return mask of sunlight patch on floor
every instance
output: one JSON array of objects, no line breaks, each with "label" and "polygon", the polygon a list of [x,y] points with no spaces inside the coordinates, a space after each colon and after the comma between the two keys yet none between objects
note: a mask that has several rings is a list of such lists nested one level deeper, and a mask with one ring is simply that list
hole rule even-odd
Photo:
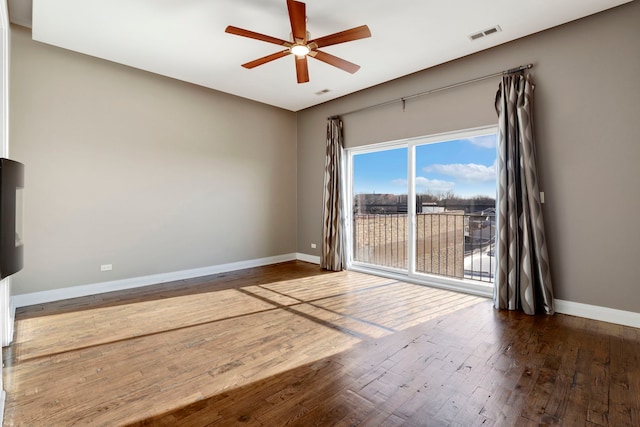
[{"label": "sunlight patch on floor", "polygon": [[116,422],[125,423],[153,416],[170,408],[180,408],[202,399],[257,382],[356,348],[358,343],[382,338],[486,299],[352,272],[344,272],[228,289],[136,302],[16,320],[16,336],[5,372],[9,408],[14,402],[25,400],[41,409],[26,417],[30,424],[64,425],[74,422],[96,425]]}]

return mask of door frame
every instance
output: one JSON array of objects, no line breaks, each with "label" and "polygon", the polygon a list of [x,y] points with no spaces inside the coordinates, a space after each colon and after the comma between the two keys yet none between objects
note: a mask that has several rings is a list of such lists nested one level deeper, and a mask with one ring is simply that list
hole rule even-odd
[{"label": "door frame", "polygon": [[[344,182],[345,196],[343,201],[346,253],[346,269],[363,272],[415,283],[488,297],[493,297],[493,284],[469,279],[459,279],[416,272],[416,221],[417,215],[415,207],[416,199],[415,179],[416,173],[416,146],[434,143],[440,143],[498,133],[498,126],[495,124],[462,130],[446,132],[354,147],[345,148],[343,157],[344,161]],[[407,168],[407,189],[408,237],[407,248],[409,260],[407,270],[381,266],[355,261],[353,255],[353,160],[356,155],[385,151],[400,148],[407,148],[408,163]]]}]

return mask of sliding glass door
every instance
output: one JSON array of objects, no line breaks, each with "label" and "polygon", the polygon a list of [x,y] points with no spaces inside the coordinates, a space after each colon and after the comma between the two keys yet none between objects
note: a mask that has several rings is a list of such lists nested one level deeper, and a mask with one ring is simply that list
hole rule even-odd
[{"label": "sliding glass door", "polygon": [[416,279],[464,288],[482,289],[492,285],[495,265],[496,143],[496,129],[491,127],[442,135],[438,135],[348,150],[348,169],[350,248],[349,265],[359,268],[406,275]]}]

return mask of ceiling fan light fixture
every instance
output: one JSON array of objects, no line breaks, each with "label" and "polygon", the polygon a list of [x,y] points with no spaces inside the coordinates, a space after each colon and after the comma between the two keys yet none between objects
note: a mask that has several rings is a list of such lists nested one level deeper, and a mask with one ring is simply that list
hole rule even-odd
[{"label": "ceiling fan light fixture", "polygon": [[291,53],[299,57],[303,57],[309,54],[311,50],[308,46],[300,44],[296,44],[290,48]]},{"label": "ceiling fan light fixture", "polygon": [[371,32],[367,26],[363,25],[311,40],[309,33],[306,29],[306,4],[296,0],[286,0],[291,30],[291,36],[289,40],[285,40],[229,25],[224,32],[278,45],[287,48],[274,53],[243,64],[244,68],[251,69],[291,54],[295,56],[296,77],[298,83],[309,83],[309,74],[307,56],[352,74],[359,70],[360,66],[320,50],[320,48],[371,37]]}]

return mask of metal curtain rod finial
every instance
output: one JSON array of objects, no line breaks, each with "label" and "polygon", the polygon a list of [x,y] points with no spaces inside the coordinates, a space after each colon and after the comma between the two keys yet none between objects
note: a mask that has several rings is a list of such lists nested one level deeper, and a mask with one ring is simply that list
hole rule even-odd
[{"label": "metal curtain rod finial", "polygon": [[511,74],[523,71],[527,69],[529,69],[533,68],[533,64],[528,64],[526,65],[525,65],[514,68],[504,71],[503,72],[504,76],[505,75]]}]

